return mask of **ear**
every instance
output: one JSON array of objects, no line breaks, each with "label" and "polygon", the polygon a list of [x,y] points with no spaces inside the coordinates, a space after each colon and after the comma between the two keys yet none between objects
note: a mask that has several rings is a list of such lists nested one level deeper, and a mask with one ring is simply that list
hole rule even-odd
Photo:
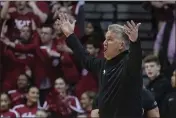
[{"label": "ear", "polygon": [[25,95],[28,100],[29,96],[29,95],[27,94]]},{"label": "ear", "polygon": [[100,50],[99,48],[96,48],[96,49],[97,54]]},{"label": "ear", "polygon": [[93,104],[93,100],[91,100],[91,104]]},{"label": "ear", "polygon": [[161,65],[157,65],[158,67],[158,71],[162,70],[161,69]]},{"label": "ear", "polygon": [[120,47],[119,45],[119,50],[120,50],[124,49],[125,45],[125,43],[126,42],[122,41],[119,43]]},{"label": "ear", "polygon": [[9,98],[9,107],[12,103],[12,102]]},{"label": "ear", "polygon": [[67,83],[66,85],[66,90],[70,89],[69,88],[69,85]]},{"label": "ear", "polygon": [[53,31],[52,39],[56,38],[56,36]]}]

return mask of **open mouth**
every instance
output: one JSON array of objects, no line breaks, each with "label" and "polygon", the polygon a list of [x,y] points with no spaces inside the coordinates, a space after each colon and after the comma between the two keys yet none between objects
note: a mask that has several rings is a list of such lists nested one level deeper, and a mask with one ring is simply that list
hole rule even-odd
[{"label": "open mouth", "polygon": [[108,47],[106,46],[104,46],[104,52],[106,52]]},{"label": "open mouth", "polygon": [[152,72],[148,72],[149,75],[152,75]]}]

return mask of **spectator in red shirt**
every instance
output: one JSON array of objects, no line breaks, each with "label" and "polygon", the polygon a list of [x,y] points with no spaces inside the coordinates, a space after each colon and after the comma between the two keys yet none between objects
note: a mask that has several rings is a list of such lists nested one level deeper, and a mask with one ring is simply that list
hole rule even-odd
[{"label": "spectator in red shirt", "polygon": [[[30,39],[30,43],[24,44],[10,44],[11,47],[16,51],[26,53],[31,53],[34,55],[34,59],[35,59],[34,65],[32,68],[33,74],[35,78],[34,77],[34,82],[37,87],[41,89],[39,90],[43,90],[42,92],[40,91],[41,95],[41,99],[45,99],[45,96],[48,92],[52,85],[53,85],[56,78],[62,76],[61,70],[60,58],[60,53],[57,52],[57,46],[56,48],[57,42],[54,41],[56,40],[53,40],[53,31],[52,26],[48,25],[43,25],[41,29],[41,31],[40,38],[37,33],[34,33],[32,39],[31,41]],[[42,104],[44,100],[41,100],[41,102]]]},{"label": "spectator in red shirt", "polygon": [[[68,7],[64,6],[61,6],[55,10],[54,9],[54,13],[50,14],[50,15],[47,20],[46,23],[51,24],[53,24],[54,20],[55,22],[57,18],[58,19],[59,18],[59,14],[61,13],[65,13],[68,14],[68,15],[72,22],[73,21],[77,19],[71,14],[71,13],[70,9]],[[76,25],[74,31],[77,36],[79,37],[80,35],[80,30],[77,24]]]},{"label": "spectator in red shirt", "polygon": [[49,7],[47,3],[45,2],[47,1],[28,1],[28,4],[30,8],[31,8],[33,13],[41,19],[39,20],[43,23],[45,23],[45,22],[47,19],[49,12]]},{"label": "spectator in red shirt", "polygon": [[42,108],[39,104],[39,89],[35,87],[30,87],[28,92],[26,96],[27,99],[26,104],[23,104],[15,106],[13,109],[17,111],[20,115],[20,117],[26,117],[35,118],[36,113],[38,110],[39,109],[47,109],[46,104],[47,106],[46,102]]},{"label": "spectator in red shirt", "polygon": [[[98,84],[96,75],[94,73],[88,72],[90,71],[83,68],[82,70],[82,74],[81,79],[76,86],[76,94],[78,97],[79,99],[83,93],[87,91],[95,91],[95,93],[98,89]],[[91,39],[90,37],[86,44],[86,48],[90,55],[97,57],[101,57],[103,56],[100,51],[100,43],[99,45],[98,41],[95,40],[93,36]]]},{"label": "spectator in red shirt", "polygon": [[54,89],[55,90],[51,91],[47,97],[47,101],[49,108],[48,110],[54,114],[55,114],[55,117],[69,118],[75,116],[77,116],[77,113],[82,113],[83,111],[80,105],[78,98],[74,96],[69,95],[68,91],[68,87],[64,79],[62,78],[58,78],[57,80],[56,78]]},{"label": "spectator in red shirt", "polygon": [[[72,22],[75,20],[76,20],[76,19],[73,14],[72,14],[70,9],[68,7],[64,6],[60,7],[60,8],[57,13],[56,11],[56,14],[64,13],[68,14],[68,15]],[[74,31],[77,36],[80,37],[80,33],[78,25],[76,23]]]},{"label": "spectator in red shirt", "polygon": [[9,20],[13,22],[10,22],[10,23],[8,27],[9,27],[8,36],[17,37],[19,36],[19,31],[22,27],[28,25],[26,26],[31,26],[32,24],[32,20],[34,20],[38,28],[40,26],[41,22],[41,21],[38,16],[35,15],[28,6],[29,3],[29,7],[30,6],[34,6],[34,3],[31,5],[31,2],[23,1],[16,1],[15,3],[16,9],[17,10],[10,13],[8,13],[8,9],[10,5],[10,1],[6,1],[8,2],[5,2],[1,11],[1,18],[6,19],[11,19]]},{"label": "spectator in red shirt", "polygon": [[65,80],[69,83],[67,84],[73,84],[73,85],[77,83],[80,79],[80,72],[79,72],[75,63],[74,56],[72,55],[74,55],[71,49],[66,45],[65,38],[66,38],[62,32],[61,33],[61,29],[58,28],[56,24],[54,24],[55,33],[56,39],[55,39],[57,43],[57,49],[61,54],[61,60],[62,68],[61,66],[64,76]]},{"label": "spectator in red shirt", "polygon": [[11,100],[10,99],[9,95],[6,93],[1,93],[0,96],[0,117],[3,118],[8,118],[6,117],[11,118],[19,118],[19,114],[14,110],[10,109]]},{"label": "spectator in red shirt", "polygon": [[26,98],[25,96],[27,92],[28,88],[30,84],[29,79],[31,78],[25,73],[21,74],[20,75],[18,78],[17,83],[17,88],[16,90],[12,90],[8,91],[8,94],[11,96],[12,100],[12,105],[15,106],[20,104],[24,104],[25,102],[25,98]]},{"label": "spectator in red shirt", "polygon": [[81,96],[81,100],[80,100],[82,108],[83,108],[85,112],[83,113],[85,114],[81,114],[78,116],[82,116],[83,115],[89,118],[91,115],[92,108],[93,102],[94,98],[95,100],[96,94],[96,93],[92,91],[88,91],[84,92]]},{"label": "spectator in red shirt", "polygon": [[30,31],[29,27],[26,26],[22,28],[20,33],[20,37],[13,42],[9,41],[8,37],[2,40],[1,40],[5,45],[5,47],[3,53],[3,60],[2,60],[5,66],[4,66],[2,71],[3,71],[2,77],[3,79],[3,89],[4,91],[8,91],[11,90],[16,89],[16,82],[18,77],[21,73],[25,73],[26,67],[29,66],[31,68],[33,64],[34,55],[29,53],[23,53],[15,52],[9,47],[12,47],[19,44],[19,45],[24,44],[28,42],[31,36],[31,29]]}]

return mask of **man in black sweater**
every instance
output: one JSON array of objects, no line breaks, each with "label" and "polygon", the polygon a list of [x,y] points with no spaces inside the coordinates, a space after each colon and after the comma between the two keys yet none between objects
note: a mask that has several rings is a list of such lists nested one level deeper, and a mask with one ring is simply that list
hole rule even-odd
[{"label": "man in black sweater", "polygon": [[[145,88],[143,88],[142,93],[142,100],[143,114],[143,118],[158,118],[160,117],[159,110],[157,104],[157,103],[154,98],[154,97],[150,91],[149,91]],[[98,111],[98,94],[94,100],[92,108],[93,108],[91,115],[91,117],[95,118],[93,117],[99,118]]]},{"label": "man in black sweater", "polygon": [[123,26],[115,24],[109,26],[106,35],[106,39],[104,42],[104,55],[105,59],[98,59],[88,54],[74,34],[74,30],[75,22],[71,23],[68,18],[65,14],[60,14],[60,20],[56,20],[59,25],[58,28],[60,27],[63,32],[67,38],[66,40],[67,44],[73,51],[75,56],[79,58],[80,62],[84,65],[86,69],[97,74],[99,78],[99,87],[100,85],[99,92],[98,105],[100,118],[142,118],[142,103],[141,99],[142,83],[141,71],[142,59],[142,52],[140,44],[140,40],[138,40],[138,30],[140,23],[136,24],[132,21]]}]

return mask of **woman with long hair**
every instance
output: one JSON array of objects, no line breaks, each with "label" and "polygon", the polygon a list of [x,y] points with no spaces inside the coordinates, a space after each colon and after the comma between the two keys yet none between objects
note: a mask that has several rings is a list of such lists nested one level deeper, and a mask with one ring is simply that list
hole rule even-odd
[{"label": "woman with long hair", "polygon": [[1,118],[5,117],[12,118],[18,118],[19,116],[19,115],[16,111],[11,109],[11,101],[10,96],[6,93],[1,93],[0,96],[0,116]]}]

